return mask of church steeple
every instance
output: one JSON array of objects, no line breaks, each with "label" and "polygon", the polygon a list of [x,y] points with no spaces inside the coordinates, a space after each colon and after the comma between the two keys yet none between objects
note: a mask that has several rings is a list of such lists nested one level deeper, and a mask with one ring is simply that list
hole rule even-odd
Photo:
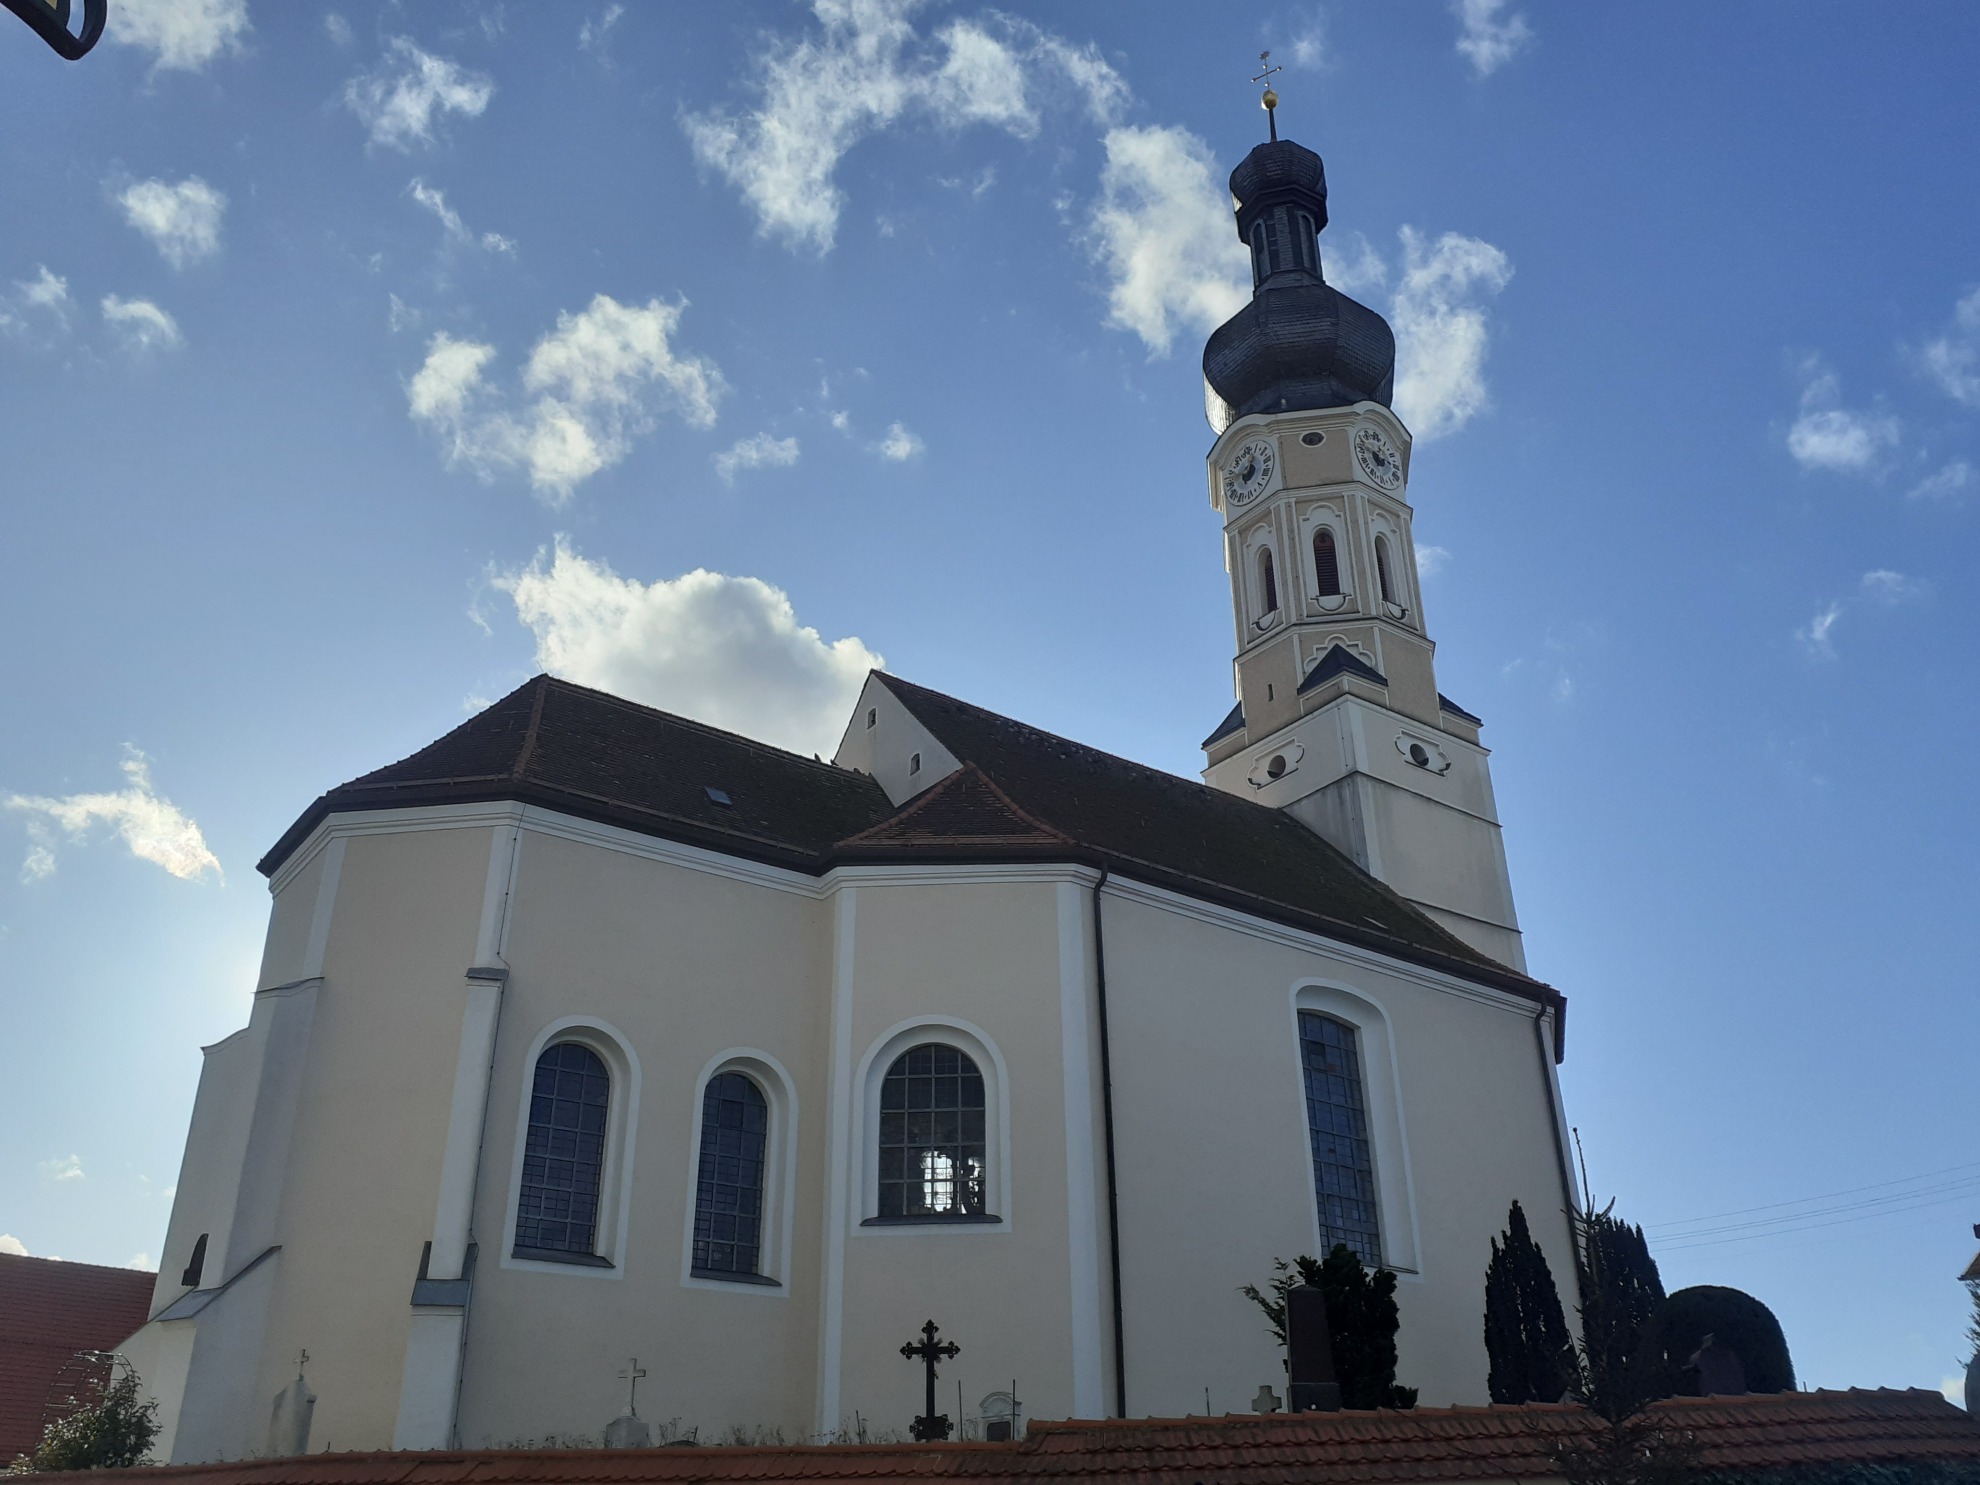
[{"label": "church steeple", "polygon": [[1472,945],[1518,968],[1524,963],[1478,720],[1440,694],[1421,608],[1408,492],[1411,434],[1391,409],[1396,342],[1384,317],[1325,283],[1319,241],[1329,215],[1322,159],[1296,142],[1276,138],[1253,149],[1230,177],[1237,232],[1252,250],[1253,299],[1210,336],[1203,359],[1208,417],[1219,436],[1209,456],[1210,502],[1223,518],[1235,624],[1238,704],[1206,741],[1206,782],[1292,814]]}]

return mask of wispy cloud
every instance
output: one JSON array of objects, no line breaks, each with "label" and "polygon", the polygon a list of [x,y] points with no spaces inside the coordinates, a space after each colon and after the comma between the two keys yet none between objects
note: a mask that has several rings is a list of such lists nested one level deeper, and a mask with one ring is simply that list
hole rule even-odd
[{"label": "wispy cloud", "polygon": [[1456,49],[1469,60],[1479,76],[1489,76],[1531,44],[1534,35],[1523,13],[1507,11],[1507,0],[1452,0],[1451,11],[1460,23]]},{"label": "wispy cloud", "polygon": [[735,476],[739,471],[795,465],[799,457],[799,442],[795,437],[775,438],[767,432],[760,432],[739,441],[728,449],[713,456],[713,462],[718,474],[726,484],[733,484]]},{"label": "wispy cloud", "polygon": [[124,299],[110,293],[100,300],[100,311],[105,323],[119,338],[127,349],[139,353],[176,348],[183,344],[183,337],[173,316],[151,301],[142,299]]},{"label": "wispy cloud", "polygon": [[53,272],[43,263],[32,279],[14,281],[14,292],[0,296],[0,333],[24,336],[59,333],[67,328],[70,302],[67,279]]},{"label": "wispy cloud", "polygon": [[1864,573],[1851,593],[1824,604],[1807,623],[1795,631],[1795,636],[1809,657],[1820,660],[1835,659],[1834,636],[1838,625],[1857,606],[1868,603],[1891,608],[1930,597],[1931,584],[1890,569],[1875,569]]},{"label": "wispy cloud", "polygon": [[613,2],[607,6],[601,15],[585,21],[580,28],[578,43],[581,49],[601,49],[610,33],[625,15],[625,5]]},{"label": "wispy cloud", "polygon": [[448,244],[464,246],[477,246],[486,251],[513,255],[515,247],[513,240],[499,233],[487,230],[478,236],[468,229],[459,213],[449,205],[442,189],[430,186],[420,177],[414,177],[409,184],[407,192],[415,202],[433,214],[440,223]]},{"label": "wispy cloud", "polygon": [[672,342],[686,303],[626,305],[599,293],[583,311],[560,313],[556,327],[537,341],[524,367],[519,400],[489,385],[484,373],[497,354],[494,346],[436,333],[424,363],[407,385],[410,413],[447,439],[449,463],[462,462],[486,476],[503,469],[524,469],[535,489],[556,505],[566,501],[581,481],[622,461],[662,411],[673,411],[694,427],[712,427],[726,384],[712,360],[676,350]]},{"label": "wispy cloud", "polygon": [[1392,321],[1398,344],[1394,408],[1419,442],[1455,433],[1488,405],[1484,369],[1489,339],[1487,313],[1480,301],[1502,291],[1514,272],[1506,253],[1481,239],[1446,232],[1430,244],[1411,227],[1402,228],[1402,270],[1392,304]]},{"label": "wispy cloud", "polygon": [[195,175],[173,185],[157,178],[133,183],[116,197],[130,225],[144,234],[175,269],[217,255],[227,196]]},{"label": "wispy cloud", "polygon": [[829,252],[846,199],[834,177],[841,158],[863,139],[910,119],[952,130],[985,125],[1025,139],[1037,133],[1041,108],[1058,92],[1083,101],[1089,112],[1102,115],[1126,97],[1126,85],[1093,48],[1076,46],[1026,21],[1001,14],[951,20],[929,37],[917,32],[910,18],[919,0],[814,0],[816,29],[798,39],[770,37],[750,62],[764,81],[758,106],[739,114],[721,110],[683,116],[683,123],[698,161],[729,179],[756,215],[760,231],[794,247]]},{"label": "wispy cloud", "polygon": [[237,51],[249,28],[246,0],[119,0],[110,8],[105,34],[107,40],[146,49],[153,54],[155,70],[198,71],[224,52]]},{"label": "wispy cloud", "polygon": [[517,617],[534,635],[537,664],[555,675],[804,753],[831,750],[869,669],[884,667],[884,660],[855,637],[824,641],[816,629],[800,624],[787,594],[765,581],[701,570],[649,583],[619,576],[606,563],[583,558],[560,536],[552,553],[541,553],[529,567],[496,578],[496,586],[514,600]]},{"label": "wispy cloud", "polygon": [[1415,549],[1415,562],[1419,577],[1426,579],[1435,577],[1449,565],[1452,555],[1447,548],[1437,545],[1418,544]]},{"label": "wispy cloud", "polygon": [[1918,483],[1907,492],[1907,498],[1912,500],[1958,502],[1974,480],[1974,471],[1969,462],[1963,459],[1955,459]]},{"label": "wispy cloud", "polygon": [[894,462],[906,462],[926,450],[924,441],[898,421],[891,424],[886,435],[877,446],[877,450],[884,459]]},{"label": "wispy cloud", "polygon": [[80,1157],[74,1153],[64,1157],[53,1158],[39,1162],[38,1169],[43,1180],[56,1183],[82,1182],[86,1177]]},{"label": "wispy cloud", "polygon": [[75,844],[85,842],[97,826],[107,826],[140,860],[149,861],[182,880],[200,880],[210,873],[217,878],[222,870],[194,819],[155,792],[146,755],[131,747],[121,765],[128,784],[121,791],[77,794],[59,797],[13,794],[0,803],[27,816],[31,846],[23,867],[23,878],[32,881],[55,871],[56,831]]},{"label": "wispy cloud", "polygon": [[1980,288],[1975,288],[1956,302],[1950,326],[1943,334],[1925,345],[1921,354],[1926,371],[1946,395],[1969,407],[1980,407]]},{"label": "wispy cloud", "polygon": [[1803,469],[1857,474],[1868,470],[1882,453],[1900,443],[1900,428],[1896,419],[1883,413],[1853,410],[1840,406],[1840,383],[1835,373],[1824,370],[1817,359],[1809,358],[1802,362],[1803,387],[1799,415],[1787,432],[1786,449]]},{"label": "wispy cloud", "polygon": [[434,143],[437,128],[450,114],[472,119],[485,111],[494,93],[493,79],[427,52],[406,37],[389,38],[384,56],[372,71],[353,78],[346,84],[345,103],[366,127],[371,144],[409,152],[416,146]]}]

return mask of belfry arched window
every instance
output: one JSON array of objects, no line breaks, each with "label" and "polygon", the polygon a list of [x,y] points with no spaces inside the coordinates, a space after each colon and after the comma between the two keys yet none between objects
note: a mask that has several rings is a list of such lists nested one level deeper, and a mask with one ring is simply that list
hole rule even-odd
[{"label": "belfry arched window", "polygon": [[1398,602],[1392,577],[1390,549],[1387,537],[1382,534],[1376,534],[1374,546],[1380,596],[1385,603],[1393,604]]},{"label": "belfry arched window", "polygon": [[1255,221],[1250,234],[1250,242],[1255,288],[1267,276],[1268,265],[1266,229],[1264,221]]},{"label": "belfry arched window", "polygon": [[1317,231],[1312,217],[1304,212],[1298,212],[1295,218],[1297,229],[1297,254],[1301,267],[1317,272]]},{"label": "belfry arched window", "polygon": [[771,1111],[763,1090],[745,1073],[730,1071],[713,1076],[704,1088],[691,1271],[707,1277],[759,1276],[762,1258],[766,1155]]},{"label": "belfry arched window", "polygon": [[880,1219],[962,1219],[986,1216],[986,1097],[983,1077],[974,1059],[954,1045],[930,1042],[907,1049],[891,1063],[880,1086],[877,1211]]},{"label": "belfry arched window", "polygon": [[1269,547],[1261,547],[1258,554],[1259,616],[1262,619],[1276,612],[1279,606],[1277,581],[1272,553]]},{"label": "belfry arched window", "polygon": [[1344,1243],[1371,1267],[1382,1260],[1372,1146],[1356,1029],[1342,1020],[1310,1011],[1299,1012],[1300,1047],[1322,1254]]},{"label": "belfry arched window", "polygon": [[1322,597],[1337,596],[1342,592],[1340,582],[1338,552],[1334,533],[1328,527],[1320,527],[1313,536],[1314,565],[1317,594]]},{"label": "belfry arched window", "polygon": [[532,1088],[513,1248],[518,1256],[597,1253],[598,1219],[610,1101],[610,1079],[604,1061],[589,1046],[565,1041],[548,1047],[537,1060]]}]

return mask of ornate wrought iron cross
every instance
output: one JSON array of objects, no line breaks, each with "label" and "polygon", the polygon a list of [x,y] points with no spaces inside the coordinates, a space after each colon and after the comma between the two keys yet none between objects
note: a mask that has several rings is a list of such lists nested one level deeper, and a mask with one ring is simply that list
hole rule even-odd
[{"label": "ornate wrought iron cross", "polygon": [[935,1391],[938,1361],[958,1356],[960,1348],[953,1342],[937,1342],[938,1328],[931,1318],[921,1329],[923,1340],[918,1344],[911,1342],[900,1347],[904,1358],[922,1360],[925,1366],[925,1414],[913,1420],[911,1436],[920,1443],[950,1438],[952,1430],[951,1419],[935,1412]]},{"label": "ornate wrought iron cross", "polygon": [[1261,102],[1268,113],[1271,140],[1276,142],[1276,105],[1278,98],[1276,91],[1269,83],[1271,76],[1282,71],[1282,67],[1269,64],[1269,49],[1260,52],[1261,73],[1251,79],[1255,83],[1267,83]]}]

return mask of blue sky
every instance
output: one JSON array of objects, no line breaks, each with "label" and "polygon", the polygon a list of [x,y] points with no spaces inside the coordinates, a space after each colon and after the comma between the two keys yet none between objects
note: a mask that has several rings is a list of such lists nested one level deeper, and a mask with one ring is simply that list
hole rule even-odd
[{"label": "blue sky", "polygon": [[322,789],[413,750],[542,667],[807,751],[827,752],[868,663],[1185,775],[1230,701],[1230,623],[1217,520],[1205,500],[1199,352],[1245,272],[1220,182],[1263,131],[1250,74],[1262,46],[1283,63],[1281,127],[1326,156],[1332,191],[1327,272],[1397,323],[1426,600],[1444,691],[1485,718],[1531,967],[1571,997],[1566,1093],[1598,1193],[1647,1224],[1667,1282],[1747,1287],[1780,1314],[1805,1385],[1941,1385],[1957,1368],[1980,1174],[1972,1142],[1975,652],[1980,436],[1980,201],[1971,190],[1980,12],[1969,6],[1703,5],[1088,6],[347,4],[337,11],[230,0],[113,0],[110,35],[80,64],[60,63],[15,22],[0,30],[0,451],[0,675],[0,1230],[26,1251],[115,1264],[158,1253],[203,1044],[243,1024],[267,910],[256,858]]}]

